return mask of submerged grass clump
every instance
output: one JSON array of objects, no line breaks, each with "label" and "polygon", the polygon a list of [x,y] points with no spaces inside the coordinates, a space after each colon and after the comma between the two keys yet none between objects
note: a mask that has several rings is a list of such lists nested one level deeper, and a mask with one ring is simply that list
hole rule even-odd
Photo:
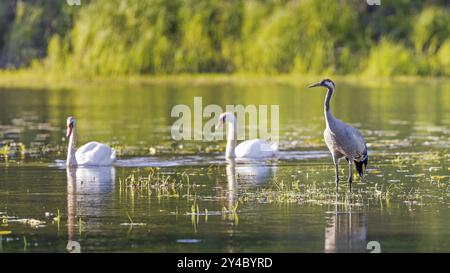
[{"label": "submerged grass clump", "polygon": [[[246,169],[244,165],[236,167],[236,173],[233,179],[224,167],[219,165],[211,165],[194,170],[196,176],[198,171],[198,177],[209,182],[207,183],[198,182],[190,171],[179,172],[175,169],[170,169],[170,174],[157,168],[148,168],[144,173],[141,168],[120,180],[120,188],[122,193],[127,193],[133,197],[157,195],[158,201],[161,197],[184,199],[188,202],[185,209],[186,213],[179,214],[178,206],[175,215],[193,215],[196,223],[199,216],[217,215],[215,210],[208,211],[205,207],[200,207],[198,202],[209,201],[216,201],[220,203],[218,213],[227,219],[232,218],[237,222],[237,205],[258,204],[292,204],[312,206],[326,206],[340,204],[349,204],[356,207],[365,206],[374,206],[380,208],[388,207],[394,204],[413,206],[427,206],[436,202],[443,203],[449,202],[450,196],[449,176],[443,172],[449,167],[442,165],[442,152],[429,151],[420,153],[416,152],[383,155],[383,161],[377,161],[381,156],[376,154],[372,157],[372,161],[366,177],[360,180],[355,174],[353,192],[349,193],[345,170],[341,170],[342,179],[339,185],[339,194],[335,190],[332,168],[324,167],[316,167],[316,165],[300,166],[297,171],[290,168],[280,168],[277,173],[266,177],[264,183],[255,183],[255,174],[238,172]],[[183,203],[176,203],[182,207]],[[201,184],[195,184],[194,180]],[[227,205],[222,204],[227,201]]]},{"label": "submerged grass clump", "polygon": [[255,191],[245,191],[241,193],[239,200],[243,202],[269,203],[315,205],[321,206],[326,205],[346,204],[350,199],[352,206],[361,206],[380,201],[386,202],[395,201],[412,203],[416,205],[422,205],[426,192],[419,188],[415,188],[402,183],[396,184],[370,185],[364,182],[359,186],[354,188],[352,193],[348,192],[348,187],[345,183],[341,183],[338,194],[335,190],[334,182],[324,182],[302,183],[298,180],[294,180],[289,182],[275,180],[268,187],[262,188]]},{"label": "submerged grass clump", "polygon": [[147,175],[140,175],[138,170],[129,175],[123,179],[119,177],[120,190],[121,194],[128,193],[133,197],[136,193],[140,196],[150,196],[154,194],[159,198],[162,197],[176,197],[189,196],[195,193],[195,189],[199,186],[190,182],[189,175],[185,173],[165,174],[160,172],[159,168],[146,168],[147,172]]},{"label": "submerged grass clump", "polygon": [[426,151],[422,152],[412,152],[396,153],[393,158],[389,159],[391,163],[395,166],[399,167],[406,166],[412,166],[425,165],[436,164],[440,163],[443,157],[443,153],[436,151]]}]

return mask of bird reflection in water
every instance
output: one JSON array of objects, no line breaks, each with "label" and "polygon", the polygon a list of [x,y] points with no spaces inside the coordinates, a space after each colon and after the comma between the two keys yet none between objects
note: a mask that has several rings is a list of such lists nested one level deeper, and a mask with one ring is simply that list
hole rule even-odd
[{"label": "bird reflection in water", "polygon": [[346,252],[344,253],[353,252],[366,252],[367,240],[367,218],[366,213],[360,210],[356,211],[352,209],[352,200],[346,201],[350,204],[339,204],[336,196],[335,211],[331,212],[327,217],[327,224],[325,230],[325,252],[329,253]]},{"label": "bird reflection in water", "polygon": [[90,224],[85,218],[94,216],[99,217],[103,216],[105,208],[104,197],[112,192],[115,182],[115,167],[79,167],[77,168],[66,168],[67,180],[67,214],[68,250],[72,250],[72,246],[74,246],[81,237],[82,231],[89,228]]},{"label": "bird reflection in water", "polygon": [[237,194],[236,190],[237,186],[236,171],[236,165],[235,160],[228,160],[227,163],[228,163],[226,167],[227,185],[227,206],[228,210],[232,210],[232,209],[237,198]]},{"label": "bird reflection in water", "polygon": [[[225,203],[220,204],[228,210],[226,211],[232,212],[236,208],[239,194],[237,193],[241,190],[246,187],[264,186],[275,174],[277,169],[276,166],[263,164],[254,162],[244,162],[237,164],[234,159],[228,159],[227,162],[226,169],[227,187],[221,195],[224,196]],[[235,220],[235,216],[229,214],[228,216]]]}]

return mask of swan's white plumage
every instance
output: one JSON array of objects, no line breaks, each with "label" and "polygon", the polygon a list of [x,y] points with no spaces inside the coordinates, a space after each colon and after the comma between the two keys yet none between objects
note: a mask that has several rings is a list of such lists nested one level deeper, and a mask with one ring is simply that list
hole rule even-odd
[{"label": "swan's white plumage", "polygon": [[72,117],[67,118],[67,132],[66,137],[69,137],[68,150],[66,164],[68,166],[111,166],[115,160],[115,150],[104,144],[95,141],[87,143],[76,150],[77,136],[77,127],[76,120]]},{"label": "swan's white plumage", "polygon": [[235,116],[229,112],[225,112],[219,116],[219,120],[216,125],[216,129],[224,126],[224,124],[228,124],[227,143],[225,156],[227,159],[234,158],[247,158],[252,159],[259,158],[263,158],[276,156],[278,149],[278,143],[269,144],[266,140],[260,139],[254,139],[241,142],[239,145],[236,145],[237,135],[237,122]]},{"label": "swan's white plumage", "polygon": [[242,142],[236,146],[235,152],[236,158],[257,158],[272,157],[276,155],[277,151],[277,147],[276,143],[272,144],[272,145],[266,141],[261,139],[252,139],[254,140],[249,140]]},{"label": "swan's white plumage", "polygon": [[110,166],[116,159],[115,155],[115,151],[105,144],[93,141],[86,144],[77,149],[75,154],[78,165],[83,166]]}]

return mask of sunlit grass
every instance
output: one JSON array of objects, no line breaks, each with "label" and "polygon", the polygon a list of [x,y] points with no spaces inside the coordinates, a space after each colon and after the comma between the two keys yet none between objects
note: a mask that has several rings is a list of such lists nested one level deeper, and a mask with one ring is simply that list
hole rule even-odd
[{"label": "sunlit grass", "polygon": [[293,73],[276,75],[272,75],[253,73],[217,74],[212,73],[204,74],[151,75],[102,76],[88,77],[87,76],[77,77],[65,75],[57,75],[27,69],[23,70],[0,70],[0,87],[6,88],[29,89],[49,89],[60,90],[66,88],[82,87],[95,89],[101,86],[105,86],[118,89],[131,86],[154,85],[194,85],[201,86],[229,84],[239,86],[260,86],[286,84],[293,86],[305,88],[309,84],[325,77],[332,77],[335,82],[350,84],[356,84],[368,87],[378,87],[382,86],[387,87],[393,84],[404,83],[413,84],[419,82],[427,82],[428,85],[447,83],[449,78],[443,77],[396,76],[392,77],[378,77],[359,75],[330,75],[330,73],[320,74],[297,74]]},{"label": "sunlit grass", "polygon": [[[390,179],[391,182],[383,182],[383,172],[379,170],[371,171],[364,180],[355,179],[353,192],[348,192],[348,182],[341,181],[338,194],[336,193],[333,181],[317,180],[316,176],[308,179],[304,172],[303,178],[281,179],[276,176],[264,186],[255,188],[240,187],[236,193],[236,199],[227,207],[222,208],[222,216],[234,218],[238,213],[239,204],[291,204],[321,206],[344,204],[350,202],[352,206],[363,206],[373,203],[377,204],[381,202],[388,204],[392,202],[404,203],[416,205],[426,205],[429,198],[435,198],[430,195],[430,189],[425,189],[425,185],[421,185],[422,181],[435,181],[437,184],[434,190],[442,191],[442,197],[446,195],[448,190],[447,176],[421,174],[412,176],[406,173],[406,177],[413,179],[420,179],[414,184]],[[161,173],[156,169],[151,169],[148,175],[131,174],[120,181],[122,192],[124,187],[139,194],[142,189],[155,195],[159,198],[163,197],[193,200],[186,214],[197,217],[201,215],[206,217],[211,213],[208,208],[200,208],[198,201],[202,199],[202,195],[195,183],[184,172],[169,176]],[[371,183],[371,176],[380,176],[381,182]],[[214,175],[223,175],[223,169],[214,169]],[[316,173],[315,168],[313,167],[307,172]],[[207,173],[213,174],[212,169],[207,168]],[[427,159],[434,160],[436,156],[431,156]],[[152,195],[140,193],[143,197]],[[176,215],[180,214],[177,206]],[[306,182],[304,176],[309,180]]]},{"label": "sunlit grass", "polygon": [[189,175],[185,173],[178,173],[174,175],[169,175],[161,173],[158,168],[146,168],[147,175],[139,174],[139,170],[131,174],[124,178],[119,178],[119,186],[121,194],[128,194],[133,197],[136,193],[140,196],[152,196],[153,194],[158,198],[164,197],[177,198],[184,196],[190,197],[195,191],[198,186],[194,183],[191,185]]}]

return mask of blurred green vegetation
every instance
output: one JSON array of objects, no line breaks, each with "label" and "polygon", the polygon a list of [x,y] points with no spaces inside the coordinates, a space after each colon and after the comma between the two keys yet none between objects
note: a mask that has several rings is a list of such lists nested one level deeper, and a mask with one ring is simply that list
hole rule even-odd
[{"label": "blurred green vegetation", "polygon": [[4,68],[31,67],[56,73],[83,75],[175,74],[182,73],[252,73],[275,74],[287,73],[316,74],[355,74],[388,76],[403,75],[450,76],[450,3],[444,0],[415,0],[381,1],[381,6],[368,6],[364,0],[226,0],[159,0],[141,1],[135,0],[81,1],[81,6],[68,6],[65,1],[53,0],[9,0],[0,2],[0,66]]},{"label": "blurred green vegetation", "polygon": [[72,19],[67,5],[65,1],[53,0],[6,0],[0,2],[0,67],[5,68],[11,68],[26,67],[30,65],[33,60],[46,57],[48,41],[55,35],[66,35],[71,27]]}]

